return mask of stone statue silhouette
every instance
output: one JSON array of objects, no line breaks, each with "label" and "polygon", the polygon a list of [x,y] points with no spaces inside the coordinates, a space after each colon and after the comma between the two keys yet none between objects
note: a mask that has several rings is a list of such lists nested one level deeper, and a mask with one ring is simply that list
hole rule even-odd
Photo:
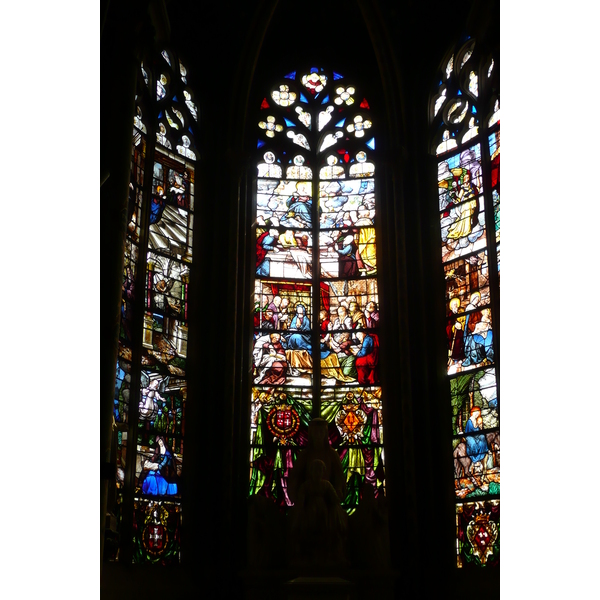
[{"label": "stone statue silhouette", "polygon": [[320,569],[328,567],[345,565],[346,561],[344,549],[347,529],[347,515],[340,505],[345,491],[345,482],[340,458],[336,451],[329,446],[327,423],[324,419],[313,419],[308,428],[308,446],[300,452],[290,474],[288,491],[294,506],[290,511],[290,544],[292,551],[292,564]]}]

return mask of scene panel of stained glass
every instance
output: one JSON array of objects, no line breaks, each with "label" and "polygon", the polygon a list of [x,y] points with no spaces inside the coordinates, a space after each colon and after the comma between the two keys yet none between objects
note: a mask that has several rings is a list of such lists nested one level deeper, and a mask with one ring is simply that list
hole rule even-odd
[{"label": "scene panel of stained glass", "polygon": [[161,434],[154,433],[142,423],[137,432],[138,438],[135,477],[135,493],[146,496],[167,497],[181,497],[181,479],[183,464],[183,441],[181,435]]},{"label": "scene panel of stained glass", "polygon": [[378,290],[376,278],[365,278],[356,280],[327,280],[320,283],[320,325],[323,333],[347,330],[366,329],[376,329],[379,325]]},{"label": "scene panel of stained glass", "polygon": [[367,385],[379,383],[378,361],[379,357],[379,340],[378,335],[372,332],[360,331],[354,332],[346,331],[332,332],[321,339],[321,367],[322,385],[351,384],[358,384]]},{"label": "scene panel of stained glass", "polygon": [[462,568],[475,568],[483,566],[495,566],[499,564],[500,552],[500,500],[488,500],[479,502],[457,503],[456,508],[456,529],[457,567]]},{"label": "scene panel of stained glass", "polygon": [[256,333],[253,342],[253,381],[255,385],[289,385],[298,386],[312,384],[313,370],[313,356],[310,330],[300,331],[292,329],[285,332],[272,330],[265,332]]},{"label": "scene panel of stained glass", "polygon": [[474,252],[479,251],[486,247],[486,230],[484,206],[484,196],[471,198],[457,205],[449,206],[440,215],[440,221],[442,245],[442,261],[445,263]]},{"label": "scene panel of stained glass", "polygon": [[[448,374],[450,375],[481,366],[485,366],[494,363],[494,357],[492,319],[490,308],[477,308],[478,304],[469,303],[465,309],[465,313],[452,314],[446,321],[446,330],[449,356],[448,361]],[[474,294],[474,301],[478,297]]]},{"label": "scene panel of stained glass", "polygon": [[164,369],[158,370],[142,370],[141,375],[141,386],[139,402],[139,416],[138,427],[141,434],[169,435],[181,436],[183,432],[183,423],[185,411],[185,400],[187,396],[187,384],[185,378],[171,375],[164,375]]},{"label": "scene panel of stained glass", "polygon": [[375,207],[374,178],[362,179],[340,180],[320,182],[319,189],[320,229],[336,228],[348,228],[357,225],[367,226],[373,224],[375,217]]},{"label": "scene panel of stained glass", "polygon": [[321,277],[328,278],[370,276],[377,274],[376,249],[376,237],[375,230],[370,219],[364,219],[358,218],[357,224],[368,222],[372,226],[360,227],[355,227],[351,229],[342,229],[320,230],[319,245],[321,272]]},{"label": "scene panel of stained glass", "polygon": [[147,262],[147,275],[146,308],[154,313],[160,314],[166,317],[176,318],[185,320],[187,316],[187,298],[189,278],[189,267],[186,263],[158,253],[149,252]]},{"label": "scene panel of stained glass", "polygon": [[190,193],[190,183],[193,176],[191,170],[181,167],[181,173],[159,162],[154,162],[153,183],[150,213],[149,249],[180,259],[191,260],[191,230],[193,226],[192,216],[189,210],[191,204]]},{"label": "scene panel of stained glass", "polygon": [[187,211],[171,206],[165,205],[165,201],[164,197],[156,195],[152,197],[152,210],[156,208],[155,217],[151,214],[150,218],[151,222],[149,234],[149,247],[153,250],[177,257],[180,259],[184,256],[189,256],[191,251],[190,236],[188,229],[191,217]]},{"label": "scene panel of stained glass", "polygon": [[381,388],[377,386],[363,386],[357,387],[336,386],[321,389],[321,415],[328,423],[330,444],[338,451],[342,462],[342,467],[345,475],[346,493],[342,503],[345,509],[350,512],[357,506],[364,491],[363,486],[371,486],[373,493],[376,498],[385,493],[384,488],[383,424],[382,419]]},{"label": "scene panel of stained glass", "polygon": [[187,339],[188,331],[186,322],[154,313],[145,313],[144,318],[142,364],[149,367],[160,366],[172,375],[185,376],[187,350]]},{"label": "scene panel of stained glass", "polygon": [[134,546],[133,559],[133,564],[160,564],[165,565],[178,563],[180,559],[180,536],[182,509],[177,502],[147,500],[137,498],[134,502],[133,541]]},{"label": "scene panel of stained glass", "polygon": [[[481,164],[481,148],[479,143],[474,145],[458,153],[440,160],[438,164],[438,192],[440,199],[440,210],[444,209],[450,201],[455,204],[461,190],[463,190],[463,196],[471,196],[483,193],[483,172]],[[463,188],[463,184],[468,186]]]},{"label": "scene panel of stained glass", "polygon": [[483,248],[486,243],[484,209],[483,188],[480,145],[475,145],[438,163],[438,183],[441,235],[442,239],[442,257],[445,262]]},{"label": "scene panel of stained glass", "polygon": [[[471,499],[479,496],[500,494],[500,435],[499,430],[466,434],[453,440],[452,444],[453,450],[455,478],[455,494],[458,500]],[[471,416],[471,421],[476,423],[479,418],[476,409]]]},{"label": "scene panel of stained glass", "polygon": [[[255,279],[254,308],[253,316],[255,332],[259,330],[265,332],[269,330],[274,330],[288,331],[292,326],[292,322],[300,310],[307,320],[309,330],[313,321],[312,316],[312,285],[308,283],[288,281],[268,281]],[[295,318],[294,327],[298,326],[299,318]],[[303,323],[299,326],[306,328],[307,324]]]},{"label": "scene panel of stained glass", "polygon": [[487,250],[477,254],[473,254],[444,265],[446,288],[446,309],[448,315],[464,313],[469,305],[476,302],[478,306],[485,306],[489,304],[490,300],[489,277]]},{"label": "scene panel of stained glass", "polygon": [[249,495],[257,494],[274,500],[281,509],[292,505],[287,489],[290,470],[301,448],[307,445],[308,426],[312,409],[312,389],[307,387],[256,386],[252,389],[251,410],[251,425],[250,438],[251,442]]},{"label": "scene panel of stained glass", "polygon": [[292,229],[310,229],[312,225],[312,181],[257,179],[257,222],[259,227],[276,227],[280,226]]},{"label": "scene panel of stained glass", "polygon": [[452,414],[452,432],[454,436],[460,435],[467,431],[467,424],[474,409],[479,409],[482,422],[482,429],[493,429],[499,427],[499,418],[495,367],[464,374],[460,374],[450,379]]},{"label": "scene panel of stained glass", "polygon": [[312,235],[310,231],[300,229],[289,229],[272,227],[268,229],[256,228],[256,275],[260,277],[268,277],[302,279],[312,279]]}]

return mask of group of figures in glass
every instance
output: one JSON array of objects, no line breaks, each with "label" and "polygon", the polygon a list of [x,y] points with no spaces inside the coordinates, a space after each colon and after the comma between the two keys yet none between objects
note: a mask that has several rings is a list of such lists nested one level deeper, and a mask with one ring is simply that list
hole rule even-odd
[{"label": "group of figures in glass", "polygon": [[[384,491],[381,396],[379,369],[379,323],[376,246],[375,165],[368,160],[376,140],[364,136],[372,124],[366,99],[356,103],[357,87],[345,85],[343,75],[314,68],[308,73],[290,73],[260,106],[268,115],[259,120],[261,154],[257,162],[254,319],[252,366],[250,493],[272,498],[281,509],[292,506],[287,490],[287,477],[300,448],[305,447],[307,426],[317,414],[327,422],[330,443],[340,455],[347,483],[343,506],[351,512],[358,506],[362,484],[371,486],[376,497]],[[312,404],[318,395],[318,411]]]},{"label": "group of figures in glass", "polygon": [[[253,352],[254,380],[255,385],[310,385],[312,380],[313,356],[311,333],[311,321],[307,307],[310,303],[302,300],[295,302],[286,295],[275,295],[262,309],[258,308],[255,313],[255,331]],[[363,310],[355,297],[339,300],[337,307],[330,307],[329,311],[321,310],[319,315],[320,341],[319,353],[323,385],[350,383],[373,385],[379,382],[377,367],[379,358],[379,339],[375,331],[380,323],[376,301],[368,300]]]},{"label": "group of figures in glass", "polygon": [[[447,367],[453,413],[452,433],[457,526],[457,565],[461,567],[499,564],[500,434],[499,429],[499,402],[496,375],[497,358],[494,347],[497,343],[493,321],[492,302],[499,289],[499,175],[500,163],[499,132],[499,100],[494,89],[497,84],[497,70],[491,57],[479,54],[474,40],[468,40],[444,65],[438,92],[433,97],[432,127],[438,128],[434,145],[438,159],[438,194],[442,257],[446,286],[446,329],[448,358]],[[480,116],[486,116],[488,148],[482,142]]]},{"label": "group of figures in glass", "polygon": [[[261,132],[256,195],[256,256],[250,433],[250,493],[273,499],[282,510],[292,505],[286,483],[299,449],[305,446],[316,395],[319,415],[327,422],[329,442],[340,455],[347,486],[342,503],[349,512],[358,506],[364,484],[380,497],[385,489],[383,438],[382,390],[379,386],[379,322],[376,249],[375,168],[368,155],[376,145],[364,135],[372,126],[368,102],[338,74],[314,68],[307,73],[290,73],[260,106],[269,113],[257,123]],[[146,125],[139,105],[134,120],[134,144],[123,285],[122,323],[115,395],[115,420],[118,425],[117,485],[122,502],[127,453],[134,457],[134,561],[147,562],[178,560],[178,545],[186,383],[188,277],[192,246],[193,168],[184,159],[196,160],[193,139],[180,133],[198,119],[184,66],[165,50],[161,71],[141,70],[154,102],[161,104],[156,127]],[[464,560],[482,565],[498,561],[500,437],[490,290],[489,253],[499,253],[499,101],[487,126],[495,128],[489,137],[488,164],[483,168],[476,101],[485,85],[471,69],[464,95],[453,83],[463,66],[469,67],[474,46],[472,42],[455,63],[452,55],[435,102],[435,115],[445,129],[437,147],[441,251],[446,279],[448,369],[453,411],[453,445],[459,566]],[[134,364],[133,307],[136,295],[145,297],[142,351]],[[156,137],[151,197],[144,198],[144,172],[147,135]],[[136,376],[139,389],[135,440],[126,441],[131,388]],[[487,248],[485,183],[491,187],[496,248]],[[137,269],[145,270],[145,289],[136,291]],[[141,235],[142,207],[150,225],[146,236]],[[318,353],[320,381],[314,381],[314,360]],[[319,316],[313,315],[315,294],[319,294]],[[179,88],[183,102],[174,96]],[[145,237],[148,248],[139,247]]]},{"label": "group of figures in glass", "polygon": [[[139,74],[133,130],[131,173],[123,272],[121,326],[114,404],[114,418],[117,425],[117,499],[115,511],[119,512],[127,501],[126,481],[133,482],[133,503],[125,507],[133,513],[133,562],[170,562],[179,561],[179,532],[181,517],[181,490],[185,409],[187,394],[187,338],[189,273],[192,257],[194,194],[194,153],[193,131],[198,115],[187,81],[187,71],[173,52],[164,50],[156,63],[142,64]],[[145,120],[144,113],[158,115],[155,123]],[[147,155],[148,146],[155,148],[152,156]]]}]

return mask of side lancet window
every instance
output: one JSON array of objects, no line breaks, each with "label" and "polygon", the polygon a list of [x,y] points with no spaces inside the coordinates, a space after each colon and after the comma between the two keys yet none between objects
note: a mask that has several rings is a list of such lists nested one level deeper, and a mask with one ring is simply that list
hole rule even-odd
[{"label": "side lancet window", "polygon": [[180,561],[181,485],[184,469],[184,427],[187,386],[188,283],[192,257],[195,167],[197,157],[194,142],[198,111],[187,83],[187,71],[174,52],[164,49],[151,64],[144,60],[140,68],[133,128],[133,140],[122,292],[122,307],[114,407],[114,423],[117,463],[113,512],[116,523],[116,540],[109,548],[109,559],[137,563],[176,563]]},{"label": "side lancet window", "polygon": [[438,204],[441,239],[441,257],[445,274],[446,326],[448,354],[447,366],[452,412],[452,449],[448,449],[448,462],[453,456],[456,511],[456,547],[458,567],[468,568],[499,565],[500,525],[499,518],[500,504],[499,357],[500,201],[500,125],[498,56],[481,54],[475,40],[471,39],[447,56],[441,68],[441,79],[431,101],[430,115],[433,137],[431,150],[438,158]]},{"label": "side lancet window", "polygon": [[362,89],[341,74],[316,67],[283,75],[262,101],[258,118],[257,171],[255,218],[256,269],[254,293],[250,450],[250,493],[272,498],[282,510],[292,505],[287,488],[289,472],[300,449],[306,445],[308,423],[318,416],[328,423],[329,442],[341,458],[346,487],[341,505],[351,514],[357,507],[363,493],[384,494],[384,465],[382,411],[382,391],[378,374],[380,326],[376,250],[377,214],[375,196],[375,122],[371,120],[370,107]]}]

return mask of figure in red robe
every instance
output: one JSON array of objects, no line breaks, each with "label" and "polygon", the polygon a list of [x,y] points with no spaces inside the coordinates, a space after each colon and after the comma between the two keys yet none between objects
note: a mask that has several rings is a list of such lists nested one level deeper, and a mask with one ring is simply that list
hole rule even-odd
[{"label": "figure in red robe", "polygon": [[379,383],[377,368],[379,353],[379,347],[378,336],[372,333],[358,332],[356,337],[362,345],[356,356],[356,365],[358,383],[366,385],[374,385]]}]

